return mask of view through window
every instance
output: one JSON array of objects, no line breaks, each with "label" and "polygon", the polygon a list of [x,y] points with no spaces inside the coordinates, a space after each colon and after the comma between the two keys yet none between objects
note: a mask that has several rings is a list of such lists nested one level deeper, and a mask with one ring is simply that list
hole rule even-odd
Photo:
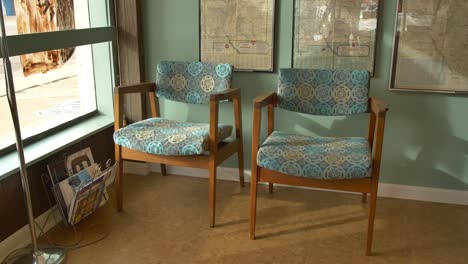
[{"label": "view through window", "polygon": [[[36,135],[96,110],[96,101],[95,82],[93,68],[93,57],[91,44],[74,48],[47,51],[10,57],[16,93],[19,116],[23,139]],[[1,0],[3,4],[3,10],[7,35],[13,35],[74,29],[75,28],[89,28],[89,20],[88,1],[73,1]],[[0,73],[0,124],[0,150],[14,144],[15,140],[14,129],[9,110],[6,94],[3,62],[0,62],[2,71]],[[34,45],[34,43],[24,43],[24,45]]]}]

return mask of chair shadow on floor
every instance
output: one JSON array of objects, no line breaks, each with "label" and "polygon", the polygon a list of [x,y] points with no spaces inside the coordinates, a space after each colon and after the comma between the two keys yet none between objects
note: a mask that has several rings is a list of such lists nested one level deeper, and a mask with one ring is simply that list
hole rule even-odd
[{"label": "chair shadow on floor", "polygon": [[245,224],[249,222],[249,219],[247,218],[242,218],[244,219],[240,219],[226,222],[217,224],[217,227],[221,228],[224,227],[238,225]]},{"label": "chair shadow on floor", "polygon": [[310,225],[297,228],[287,229],[282,230],[280,231],[272,232],[265,234],[261,234],[256,236],[256,239],[275,237],[307,231],[331,227],[329,226],[334,226],[346,224],[353,222],[366,221],[367,217],[363,215],[364,216],[357,216],[323,223]]}]

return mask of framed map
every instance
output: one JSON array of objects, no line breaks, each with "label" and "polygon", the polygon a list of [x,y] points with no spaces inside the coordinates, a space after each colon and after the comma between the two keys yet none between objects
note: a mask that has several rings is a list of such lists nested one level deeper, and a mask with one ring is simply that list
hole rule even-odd
[{"label": "framed map", "polygon": [[435,92],[468,92],[468,1],[464,0],[396,0],[396,20],[392,70],[391,89],[398,90],[426,91]]},{"label": "framed map", "polygon": [[244,71],[262,71],[273,72],[274,18],[275,0],[200,0],[200,57],[201,61],[206,62],[218,63],[220,62],[233,64],[235,70]]},{"label": "framed map", "polygon": [[378,16],[379,0],[295,0],[294,5],[294,32],[293,55],[293,68],[328,69],[346,69],[367,70],[372,74],[374,70],[376,40],[377,20]]}]

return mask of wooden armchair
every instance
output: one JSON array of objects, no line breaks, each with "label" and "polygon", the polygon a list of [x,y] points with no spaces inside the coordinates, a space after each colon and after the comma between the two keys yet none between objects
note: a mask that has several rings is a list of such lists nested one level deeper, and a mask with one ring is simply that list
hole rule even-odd
[{"label": "wooden armchair", "polygon": [[[269,192],[273,192],[273,183],[329,189],[362,193],[362,201],[365,202],[369,193],[370,195],[366,255],[371,255],[373,232],[385,121],[385,116],[388,109],[384,103],[376,98],[368,98],[369,76],[367,71],[331,70],[281,69],[278,92],[259,95],[254,100],[252,147],[251,219],[250,224],[250,238],[255,239],[257,193],[257,182],[269,182]],[[315,115],[340,116],[363,113],[370,113],[368,134],[367,138],[345,138],[311,137],[282,132],[274,131],[274,107],[279,107],[287,110]],[[261,111],[263,107],[268,107],[268,137],[260,147],[259,140],[261,125]]]},{"label": "wooden armchair", "polygon": [[[147,83],[118,87],[114,91],[114,104],[115,130],[114,135],[116,160],[120,161],[116,181],[117,207],[120,212],[123,207],[123,183],[122,160],[134,160],[161,164],[161,174],[166,175],[166,165],[170,165],[208,169],[209,173],[209,205],[210,227],[215,226],[216,169],[218,165],[237,152],[240,184],[244,186],[242,130],[240,89],[230,89],[232,72],[232,66],[228,64],[213,64],[197,62],[161,62],[157,68],[156,83]],[[161,118],[159,110],[158,97],[193,104],[204,104],[209,103],[210,107],[209,123],[196,123],[180,122]],[[151,118],[122,127],[123,95],[131,93],[145,93],[149,95],[151,110]],[[235,126],[235,139],[230,142],[224,141],[232,133],[232,126],[218,124],[219,108],[219,103],[226,100],[232,101],[234,106]]]}]

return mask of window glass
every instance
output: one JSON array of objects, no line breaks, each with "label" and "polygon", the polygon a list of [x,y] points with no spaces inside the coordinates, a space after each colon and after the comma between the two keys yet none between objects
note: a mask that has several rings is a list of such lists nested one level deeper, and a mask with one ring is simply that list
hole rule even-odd
[{"label": "window glass", "polygon": [[[20,124],[23,139],[27,139],[26,144],[45,135],[49,135],[79,121],[79,117],[95,112],[107,111],[111,102],[110,98],[114,81],[113,41],[115,37],[111,34],[114,29],[110,23],[112,19],[113,1],[109,0],[1,0],[2,4],[11,64]],[[4,70],[0,71],[0,154],[11,150],[15,142],[15,136],[6,94]],[[92,27],[106,27],[106,29],[92,29]],[[105,38],[96,38],[96,33]],[[0,70],[4,66],[0,59]],[[74,29],[88,29],[78,32]],[[40,38],[40,45],[35,45]],[[54,31],[57,33],[47,34]]]},{"label": "window glass", "polygon": [[[64,62],[56,65],[49,58],[59,54],[61,50],[48,51],[25,55],[10,57],[16,94],[19,116],[23,139],[28,138],[96,110],[96,98],[92,49],[90,45],[68,49],[69,58]],[[4,71],[0,71],[0,78],[1,88],[0,93],[0,125],[0,150],[15,143],[14,129],[9,112],[8,101],[6,95]],[[44,63],[27,63],[36,56],[37,61],[44,60]],[[3,69],[3,60],[0,64]],[[101,62],[109,64],[111,62]]]},{"label": "window glass", "polygon": [[[90,12],[87,0],[77,0],[73,1],[67,0],[2,0],[7,35],[11,35],[35,33],[67,30],[80,29],[102,26],[109,26],[107,23],[103,24],[90,23]],[[107,6],[107,1],[103,0],[93,0],[91,3],[93,8],[98,9],[100,17],[106,17],[107,14],[101,12]],[[33,17],[36,19],[29,19]]]}]

